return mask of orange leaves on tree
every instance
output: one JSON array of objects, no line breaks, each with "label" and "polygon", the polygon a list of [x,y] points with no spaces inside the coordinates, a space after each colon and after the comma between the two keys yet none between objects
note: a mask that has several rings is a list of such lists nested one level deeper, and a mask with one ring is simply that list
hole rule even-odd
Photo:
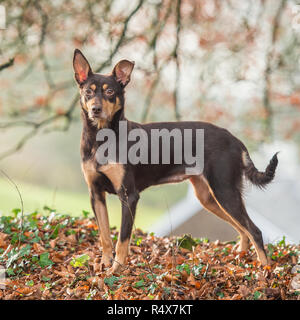
[{"label": "orange leaves on tree", "polygon": [[37,108],[45,106],[47,103],[47,98],[44,96],[39,96],[35,98],[34,103]]}]

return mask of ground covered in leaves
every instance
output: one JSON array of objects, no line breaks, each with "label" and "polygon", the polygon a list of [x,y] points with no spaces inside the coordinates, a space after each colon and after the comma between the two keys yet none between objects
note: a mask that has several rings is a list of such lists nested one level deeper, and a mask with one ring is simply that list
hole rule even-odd
[{"label": "ground covered in leaves", "polygon": [[[238,253],[234,242],[222,243],[218,242],[210,242],[206,239],[192,239],[187,236],[180,238],[163,238],[150,234],[146,234],[139,230],[135,230],[131,243],[131,253],[127,264],[119,274],[111,275],[100,269],[101,252],[98,246],[98,229],[94,219],[89,219],[87,212],[83,212],[84,216],[80,218],[57,214],[49,208],[49,216],[43,216],[35,212],[25,216],[21,220],[19,210],[15,210],[13,216],[0,216],[0,266],[2,266],[2,282],[4,278],[3,270],[5,270],[5,284],[0,283],[0,299],[135,299],[197,299],[272,300],[279,299],[300,300],[300,273],[299,258],[300,246],[287,245],[284,238],[278,244],[265,246],[272,263],[264,268],[256,261],[253,247],[247,252]],[[112,238],[114,245],[117,240],[117,231],[112,229]]]}]

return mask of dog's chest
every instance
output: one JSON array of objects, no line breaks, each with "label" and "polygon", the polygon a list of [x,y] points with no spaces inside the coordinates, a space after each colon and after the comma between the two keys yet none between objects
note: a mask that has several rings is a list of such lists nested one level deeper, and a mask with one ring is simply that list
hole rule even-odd
[{"label": "dog's chest", "polygon": [[97,166],[95,162],[91,160],[81,162],[82,169],[84,176],[86,182],[90,190],[95,184],[96,184],[106,190],[107,184],[108,179],[113,188],[116,194],[121,189],[123,182],[125,171],[124,166],[119,163],[110,163],[101,166]]}]

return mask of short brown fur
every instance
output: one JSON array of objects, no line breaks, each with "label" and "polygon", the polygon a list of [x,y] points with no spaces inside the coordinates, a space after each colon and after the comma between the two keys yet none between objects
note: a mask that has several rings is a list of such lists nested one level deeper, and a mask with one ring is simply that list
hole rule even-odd
[{"label": "short brown fur", "polygon": [[[244,206],[242,195],[242,182],[245,177],[258,187],[264,187],[273,180],[278,162],[276,153],[264,172],[259,172],[255,167],[244,144],[227,130],[208,123],[199,121],[181,122],[161,122],[142,124],[127,120],[124,115],[125,95],[125,88],[129,81],[135,63],[125,60],[120,61],[109,75],[104,75],[93,73],[87,60],[77,48],[74,53],[73,63],[75,74],[75,78],[79,86],[83,129],[81,140],[81,154],[82,168],[89,190],[91,203],[100,231],[100,236],[102,247],[102,265],[110,266],[113,259],[105,197],[106,192],[118,195],[122,205],[122,222],[116,249],[116,256],[110,272],[117,272],[125,264],[128,251],[135,214],[140,192],[153,185],[178,182],[189,179],[194,186],[196,195],[206,209],[233,226],[239,233],[241,238],[239,250],[248,250],[249,240],[254,244],[258,259],[263,266],[268,263],[260,230],[254,224],[249,217]],[[133,164],[109,163],[100,166],[96,158],[96,152],[103,142],[97,141],[96,136],[99,130],[105,127],[118,133],[120,120],[126,122],[128,131],[138,128],[143,129],[149,138],[153,129],[179,130],[183,133],[185,129],[190,129],[194,132],[198,129],[204,129],[204,165],[203,172],[198,175],[187,175],[185,169],[189,167],[184,161],[179,166],[172,158],[170,164]],[[148,147],[149,158],[151,158],[150,143]],[[117,151],[121,147],[117,141]],[[172,155],[174,145],[170,151]]]}]

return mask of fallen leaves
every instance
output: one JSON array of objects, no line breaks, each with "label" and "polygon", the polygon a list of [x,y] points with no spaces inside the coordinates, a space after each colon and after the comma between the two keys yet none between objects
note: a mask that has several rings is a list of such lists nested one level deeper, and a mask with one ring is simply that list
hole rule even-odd
[{"label": "fallen leaves", "polygon": [[294,276],[290,284],[292,290],[300,290],[300,274],[296,274],[298,275]]},{"label": "fallen leaves", "polygon": [[[271,265],[263,267],[257,261],[252,247],[246,252],[237,253],[235,243],[222,243],[218,241],[211,243],[206,239],[193,239],[189,236],[178,239],[174,237],[158,237],[144,233],[140,230],[135,230],[132,240],[131,254],[128,258],[128,264],[124,266],[120,274],[109,275],[100,268],[101,254],[98,242],[98,229],[94,219],[78,218],[52,213],[47,217],[35,213],[24,217],[23,233],[19,234],[19,221],[17,217],[0,217],[0,265],[6,268],[6,277],[5,288],[0,290],[0,299],[107,299],[111,300],[118,299],[176,299],[180,300],[189,299],[249,300],[300,299],[299,246],[286,245],[284,240],[277,245],[268,245],[268,252],[273,261]],[[112,239],[117,239],[118,233],[113,228]],[[19,247],[19,237],[21,242]]]}]

